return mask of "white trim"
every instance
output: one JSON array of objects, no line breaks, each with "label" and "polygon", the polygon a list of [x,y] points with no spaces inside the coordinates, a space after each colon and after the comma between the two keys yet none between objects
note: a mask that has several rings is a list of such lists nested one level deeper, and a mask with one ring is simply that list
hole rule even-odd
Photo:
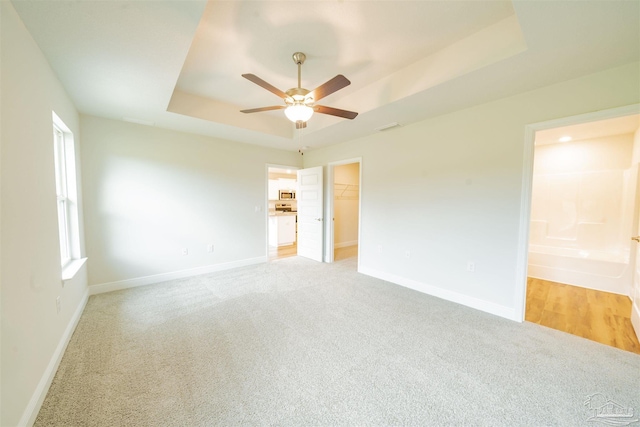
[{"label": "white trim", "polygon": [[524,321],[525,314],[527,275],[528,255],[531,209],[532,186],[535,136],[536,131],[620,117],[640,113],[640,103],[620,107],[531,124],[525,126],[525,131],[523,155],[523,167],[521,187],[520,218],[516,267],[514,297],[515,315],[520,322]]},{"label": "white trim", "polygon": [[631,323],[637,338],[640,339],[640,301],[636,301],[632,304],[631,317]]},{"label": "white trim", "polygon": [[533,176],[533,164],[534,150],[535,132],[534,128],[528,125],[525,129],[522,182],[521,184],[522,192],[520,207],[520,221],[518,237],[519,245],[517,251],[515,278],[516,285],[514,295],[515,320],[523,323],[525,316],[526,296],[526,292],[528,265],[528,255],[530,227],[531,204],[531,200]]},{"label": "white trim", "polygon": [[515,309],[476,298],[460,293],[452,291],[399,276],[383,272],[367,267],[361,267],[359,270],[360,273],[380,279],[430,295],[498,316],[511,320],[518,321],[517,314]]},{"label": "white trim", "polygon": [[346,247],[355,246],[358,244],[358,240],[352,240],[354,241],[349,241],[345,242],[337,243],[334,244],[334,248],[342,248]]},{"label": "white trim", "polygon": [[89,290],[86,289],[80,303],[76,309],[67,326],[34,392],[18,424],[20,426],[32,426],[35,421],[59,366],[68,344],[75,330],[89,297]]},{"label": "white trim", "polygon": [[[291,166],[274,164],[266,163],[265,166],[265,200],[264,209],[265,231],[265,256],[268,261],[269,252],[270,248],[269,241],[269,180],[269,168],[275,168],[297,170],[302,168],[298,166]],[[296,235],[296,242],[297,240],[297,233]]]},{"label": "white trim", "polygon": [[77,273],[86,262],[87,257],[79,259],[72,259],[62,270],[62,281],[68,281],[74,278]]},{"label": "white trim", "polygon": [[149,285],[172,280],[184,278],[246,266],[267,262],[267,255],[263,256],[224,263],[210,265],[188,269],[165,273],[117,281],[93,285],[89,285],[89,294],[94,295],[114,291]]}]

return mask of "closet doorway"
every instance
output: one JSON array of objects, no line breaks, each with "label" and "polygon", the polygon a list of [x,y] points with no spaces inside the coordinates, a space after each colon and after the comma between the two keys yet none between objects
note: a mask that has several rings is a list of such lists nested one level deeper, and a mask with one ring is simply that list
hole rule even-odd
[{"label": "closet doorway", "polygon": [[328,167],[327,216],[330,220],[327,224],[327,241],[325,258],[327,262],[338,262],[350,260],[356,261],[356,269],[359,265],[359,245],[361,214],[361,176],[362,162],[359,158],[330,163]]}]

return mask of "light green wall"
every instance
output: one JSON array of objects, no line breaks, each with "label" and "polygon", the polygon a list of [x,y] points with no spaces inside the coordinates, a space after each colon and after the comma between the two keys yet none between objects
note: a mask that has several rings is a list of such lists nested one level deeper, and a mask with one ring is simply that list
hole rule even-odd
[{"label": "light green wall", "polygon": [[[89,285],[101,284],[266,256],[266,164],[276,164],[296,166],[301,164],[301,157],[297,152],[277,150],[190,134],[83,115],[81,119],[81,131],[83,136],[82,163],[84,172],[86,238],[89,261]],[[207,254],[207,246],[214,243],[215,251]],[[188,248],[188,256],[181,255],[181,248]]]},{"label": "light green wall", "polygon": [[[520,286],[516,273],[522,183],[525,125],[605,109],[638,103],[640,99],[639,63],[628,65],[448,114],[344,143],[304,153],[304,167],[311,167],[362,156],[361,268],[369,273],[452,299],[511,317],[517,310],[516,287]],[[466,271],[469,260],[475,263],[475,272]],[[410,250],[410,259],[404,256]]]},{"label": "light green wall", "polygon": [[[0,409],[2,426],[13,426],[27,419],[30,414],[25,411],[33,397],[38,397],[38,386],[52,360],[57,346],[62,339],[75,311],[80,307],[87,290],[86,269],[82,268],[74,280],[68,281],[62,288],[57,216],[52,128],[52,109],[61,118],[74,134],[76,145],[76,163],[79,164],[77,151],[81,142],[78,113],[39,49],[23,25],[9,1],[0,1],[1,37],[0,57],[2,62],[0,115],[2,119],[1,136],[2,161],[1,166],[2,203],[1,210],[1,345],[1,378],[2,400]],[[61,297],[61,313],[56,312],[56,296]]]},{"label": "light green wall", "polygon": [[[265,206],[265,163],[299,165],[302,158],[296,154],[86,116],[81,118],[9,2],[1,2],[1,166],[0,184],[2,189],[0,277],[1,331],[1,425],[16,425],[27,412],[76,308],[80,307],[88,286],[85,270],[62,288],[60,278],[50,110],[54,110],[73,131],[82,154],[80,182],[85,186],[85,217],[91,283],[100,283],[266,255],[265,213],[255,213],[254,206]],[[517,235],[519,230],[524,128],[526,124],[640,102],[639,66],[635,63],[323,149],[307,151],[303,159],[305,168],[357,157],[363,158],[361,266],[397,278],[510,310],[515,308]],[[201,245],[211,242],[217,245],[215,254],[207,255]],[[56,314],[55,297],[62,296],[62,313]],[[474,274],[465,269],[468,260],[476,262]],[[189,246],[190,255],[183,258],[178,249]]]}]

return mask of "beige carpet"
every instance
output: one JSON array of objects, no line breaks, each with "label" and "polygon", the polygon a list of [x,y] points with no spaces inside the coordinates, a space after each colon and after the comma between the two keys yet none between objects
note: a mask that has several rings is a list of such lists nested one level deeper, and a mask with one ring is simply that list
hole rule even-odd
[{"label": "beige carpet", "polygon": [[356,273],[353,258],[328,265],[294,257],[244,268],[91,297],[74,334],[36,422],[36,426],[192,426],[279,425],[505,425],[598,425],[587,421],[595,409],[584,402],[596,392],[623,406],[640,412],[640,356],[529,323],[515,323]]}]

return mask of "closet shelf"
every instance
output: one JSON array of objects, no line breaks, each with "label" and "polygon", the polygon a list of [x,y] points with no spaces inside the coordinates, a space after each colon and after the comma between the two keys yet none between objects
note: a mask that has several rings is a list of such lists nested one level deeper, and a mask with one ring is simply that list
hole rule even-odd
[{"label": "closet shelf", "polygon": [[359,196],[359,185],[355,184],[334,183],[334,195],[335,199],[340,200],[358,200]]}]

